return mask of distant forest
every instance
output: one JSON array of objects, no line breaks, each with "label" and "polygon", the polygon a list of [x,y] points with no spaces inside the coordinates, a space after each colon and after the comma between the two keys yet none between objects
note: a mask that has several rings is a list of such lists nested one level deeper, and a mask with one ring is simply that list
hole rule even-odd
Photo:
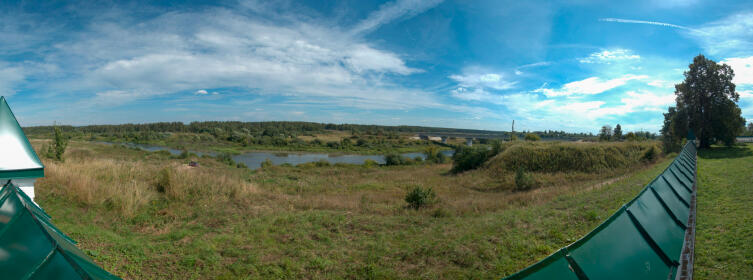
[{"label": "distant forest", "polygon": [[[152,140],[164,137],[161,133],[185,133],[208,134],[220,139],[225,139],[229,141],[238,141],[243,138],[251,137],[258,138],[266,136],[276,138],[285,138],[326,133],[330,131],[345,131],[350,132],[354,135],[365,135],[396,136],[402,133],[423,134],[435,136],[444,136],[460,138],[497,139],[510,139],[511,132],[482,130],[411,126],[394,126],[343,124],[329,124],[309,122],[285,122],[281,121],[265,122],[210,121],[192,122],[187,124],[180,122],[163,122],[139,124],[71,126],[66,125],[58,126],[64,133],[74,136],[99,135],[138,140]],[[545,139],[568,140],[575,140],[596,137],[590,133],[569,133],[562,131],[549,130],[533,132]],[[43,137],[53,134],[53,126],[24,127],[25,134],[32,136]],[[515,132],[522,138],[527,132]]]}]

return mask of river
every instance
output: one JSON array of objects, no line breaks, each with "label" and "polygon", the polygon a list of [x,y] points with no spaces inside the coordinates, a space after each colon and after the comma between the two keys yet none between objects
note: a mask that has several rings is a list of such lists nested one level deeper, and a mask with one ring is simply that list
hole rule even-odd
[{"label": "river", "polygon": [[[338,163],[355,164],[363,164],[365,160],[369,159],[381,164],[385,164],[384,155],[365,155],[353,154],[331,153],[299,152],[278,152],[255,151],[232,156],[234,162],[243,163],[251,169],[257,169],[261,167],[261,163],[267,159],[271,160],[274,165],[289,164],[294,165],[325,160],[332,164]],[[159,151],[167,151],[174,155],[182,154],[182,150],[173,149],[168,147],[142,144],[126,143],[126,146],[140,149],[152,152]],[[408,157],[412,159],[418,157],[425,159],[425,155],[422,153],[406,153],[400,154],[404,157]],[[205,155],[216,156],[215,152],[206,152],[188,151],[199,156]],[[447,156],[452,156],[454,151],[450,150],[444,150],[441,152]],[[98,142],[105,144],[118,144],[120,143]]]}]

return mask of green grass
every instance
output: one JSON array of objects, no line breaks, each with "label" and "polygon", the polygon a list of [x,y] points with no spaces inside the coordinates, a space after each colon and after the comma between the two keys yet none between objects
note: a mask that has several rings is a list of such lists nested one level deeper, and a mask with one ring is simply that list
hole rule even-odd
[{"label": "green grass", "polygon": [[749,144],[745,146],[727,147],[716,147],[712,149],[699,152],[698,174],[699,180],[697,200],[697,232],[695,250],[695,275],[700,279],[753,279],[753,145]]},{"label": "green grass", "polygon": [[[612,183],[595,187],[597,183],[625,173],[576,177],[559,176],[558,184],[547,184],[526,193],[475,185],[478,181],[496,185],[493,172],[479,170],[448,176],[449,164],[384,167],[337,166],[302,168],[275,167],[255,172],[233,168],[201,158],[201,168],[191,171],[175,167],[174,171],[202,182],[179,185],[186,195],[179,199],[157,192],[153,185],[160,166],[174,166],[182,161],[168,156],[112,146],[73,142],[65,163],[45,162],[50,172],[38,183],[37,201],[53,218],[53,222],[73,239],[103,267],[125,279],[277,279],[281,278],[328,279],[497,279],[520,270],[586,234],[633,197],[668,165],[672,156],[653,164],[633,167],[631,173]],[[437,193],[437,202],[425,209],[415,210],[406,208],[405,193],[415,186],[431,187]],[[212,195],[201,187],[220,189],[196,172],[207,172],[240,189],[244,182],[254,185],[246,196]],[[67,178],[101,189],[115,199],[82,198]],[[137,187],[151,198],[147,201],[131,201],[114,191]],[[102,165],[107,171],[86,173]],[[118,201],[130,206],[118,208]]]}]

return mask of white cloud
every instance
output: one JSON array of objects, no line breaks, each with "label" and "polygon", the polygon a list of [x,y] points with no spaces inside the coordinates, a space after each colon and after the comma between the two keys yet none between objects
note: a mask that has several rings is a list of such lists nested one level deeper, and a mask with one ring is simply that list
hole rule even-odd
[{"label": "white cloud", "polygon": [[611,50],[604,50],[600,52],[591,53],[588,57],[578,60],[582,63],[600,63],[609,64],[613,62],[625,61],[630,60],[639,60],[641,57],[638,55],[632,53],[632,51],[624,49],[615,49]]},{"label": "white cloud", "polygon": [[393,2],[382,5],[378,11],[372,13],[365,19],[356,25],[351,32],[356,33],[360,33],[372,31],[382,25],[403,17],[409,17],[414,16],[434,7],[443,1],[441,0],[398,0]]},{"label": "white cloud", "polygon": [[206,95],[209,93],[206,90],[202,89],[200,90],[198,90],[193,94],[198,95]]},{"label": "white cloud", "polygon": [[498,95],[492,94],[488,92],[481,88],[475,88],[471,89],[467,88],[461,86],[451,90],[451,95],[456,98],[464,100],[473,101],[478,101],[491,103],[496,104],[502,104],[502,98]]},{"label": "white cloud", "polygon": [[625,85],[628,81],[648,78],[648,76],[642,75],[624,75],[623,77],[607,80],[603,80],[598,77],[592,77],[582,80],[568,83],[564,85],[559,89],[546,88],[543,86],[540,88],[533,91],[538,92],[550,97],[564,96],[581,95],[590,95],[597,94]]},{"label": "white cloud", "polygon": [[647,85],[648,85],[659,88],[674,88],[675,82],[664,80],[658,79],[648,82]]},{"label": "white cloud", "polygon": [[[753,85],[753,56],[748,57],[744,57],[728,58],[721,62],[732,67],[735,75],[733,82],[737,85]],[[753,45],[750,46],[753,48]]]}]

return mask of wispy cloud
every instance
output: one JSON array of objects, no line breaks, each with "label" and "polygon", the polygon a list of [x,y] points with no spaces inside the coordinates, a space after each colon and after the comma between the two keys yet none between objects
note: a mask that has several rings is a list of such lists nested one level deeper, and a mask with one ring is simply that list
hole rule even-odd
[{"label": "wispy cloud", "polygon": [[711,54],[715,55],[736,56],[746,56],[753,55],[753,12],[744,12],[731,15],[719,20],[702,25],[699,29],[702,32],[690,34],[691,37],[699,41],[702,47]]},{"label": "wispy cloud", "polygon": [[[393,101],[404,107],[438,106],[431,93],[405,87],[391,82],[390,77],[410,75],[423,70],[408,66],[405,59],[397,53],[374,46],[371,42],[335,27],[313,21],[293,21],[281,23],[246,16],[232,9],[214,8],[196,11],[179,10],[148,18],[134,18],[125,11],[114,8],[110,15],[93,17],[65,39],[46,43],[55,47],[40,54],[45,62],[60,66],[61,79],[47,79],[43,86],[48,92],[76,93],[83,101],[79,104],[87,104],[87,99],[98,105],[115,106],[147,98],[203,89],[212,96],[210,89],[232,87],[252,89],[257,93],[272,95],[340,99],[332,102],[344,102],[349,99],[355,107],[394,108]],[[21,69],[0,66],[0,90],[11,92],[11,85],[23,78]],[[429,7],[424,4],[402,1],[389,6],[391,11],[404,11],[402,17],[420,11],[409,7]],[[18,46],[2,45],[0,53],[14,51]],[[376,23],[386,23],[390,13],[382,13]],[[43,41],[45,34],[28,34]]]},{"label": "wispy cloud", "polygon": [[593,53],[586,57],[579,60],[582,63],[603,63],[608,64],[614,62],[633,60],[638,60],[641,58],[639,55],[632,53],[632,51],[625,49],[613,49],[611,50],[605,50],[598,52]]},{"label": "wispy cloud", "polygon": [[371,13],[368,17],[357,24],[351,31],[352,33],[357,34],[366,33],[378,28],[380,26],[398,19],[401,18],[414,16],[434,7],[442,2],[444,0],[399,0],[382,5],[378,11]]},{"label": "wispy cloud", "polygon": [[590,77],[583,80],[567,83],[563,85],[560,89],[547,88],[543,86],[540,88],[533,91],[538,92],[550,97],[584,95],[592,95],[597,94],[625,85],[628,81],[648,78],[648,76],[642,75],[625,75],[621,77],[613,79],[604,80],[598,77]]},{"label": "wispy cloud", "polygon": [[644,24],[660,26],[667,27],[676,28],[692,32],[705,33],[701,30],[695,29],[688,27],[669,23],[653,21],[637,20],[630,19],[610,18],[602,18],[598,21],[609,22],[625,23],[638,24]]}]

